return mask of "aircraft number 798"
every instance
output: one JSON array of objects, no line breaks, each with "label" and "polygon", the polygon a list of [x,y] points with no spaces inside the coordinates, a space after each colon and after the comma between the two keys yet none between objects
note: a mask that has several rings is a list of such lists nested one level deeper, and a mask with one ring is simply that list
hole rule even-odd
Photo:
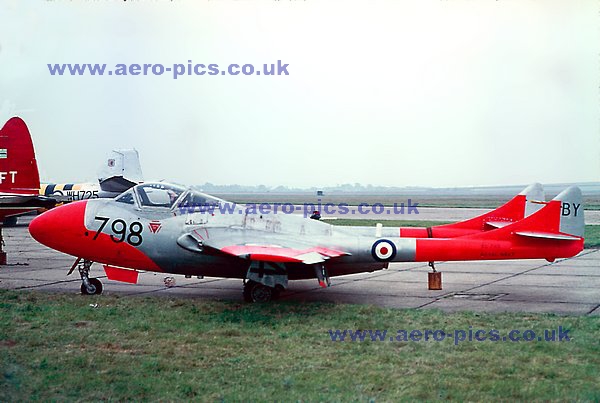
[{"label": "aircraft number 798", "polygon": [[[110,227],[114,235],[110,235],[113,242],[120,243],[125,241],[132,246],[138,246],[142,244],[143,240],[142,235],[143,225],[138,221],[133,221],[127,229],[127,223],[122,219],[114,219]],[[96,240],[104,228],[109,222],[111,218],[99,216],[95,216],[95,220],[101,221],[102,223],[92,240]]]}]

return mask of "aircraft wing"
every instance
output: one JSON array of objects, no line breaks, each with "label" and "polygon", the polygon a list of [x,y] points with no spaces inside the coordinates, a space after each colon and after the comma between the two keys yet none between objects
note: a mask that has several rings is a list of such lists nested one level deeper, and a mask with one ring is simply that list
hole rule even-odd
[{"label": "aircraft wing", "polygon": [[261,231],[248,230],[238,231],[232,229],[218,228],[203,228],[184,235],[177,240],[178,244],[186,249],[201,253],[206,247],[230,255],[250,260],[274,262],[291,262],[309,264],[321,263],[331,258],[340,257],[349,253],[302,240],[286,235]]},{"label": "aircraft wing", "polygon": [[28,195],[18,194],[12,194],[0,193],[0,206],[16,206],[20,207],[22,206],[27,207],[31,206],[38,207],[47,207],[48,205],[52,205],[57,202],[53,199],[35,194]]},{"label": "aircraft wing", "polygon": [[4,210],[28,208],[51,208],[56,204],[56,200],[43,196],[37,195],[10,194],[0,193],[0,210]]},{"label": "aircraft wing", "polygon": [[55,200],[49,199],[43,196],[35,195],[24,195],[0,193],[0,225],[4,219],[8,217],[14,217],[42,208],[52,208],[56,204]]}]

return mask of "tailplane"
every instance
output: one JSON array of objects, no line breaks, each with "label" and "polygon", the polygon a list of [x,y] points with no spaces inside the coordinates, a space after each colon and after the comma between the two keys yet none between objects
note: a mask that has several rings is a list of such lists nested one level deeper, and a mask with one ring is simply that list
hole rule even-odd
[{"label": "tailplane", "polygon": [[30,133],[24,121],[18,117],[13,117],[7,121],[0,131],[0,192],[4,193],[25,195],[28,194],[38,194],[40,185],[39,174],[32,141]]}]

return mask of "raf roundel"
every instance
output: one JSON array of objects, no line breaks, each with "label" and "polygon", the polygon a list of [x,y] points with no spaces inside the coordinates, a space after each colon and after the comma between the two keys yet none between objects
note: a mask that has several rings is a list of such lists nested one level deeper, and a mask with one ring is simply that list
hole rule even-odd
[{"label": "raf roundel", "polygon": [[396,255],[396,247],[394,243],[386,239],[380,239],[373,244],[371,251],[373,258],[378,261],[389,261],[393,259]]}]

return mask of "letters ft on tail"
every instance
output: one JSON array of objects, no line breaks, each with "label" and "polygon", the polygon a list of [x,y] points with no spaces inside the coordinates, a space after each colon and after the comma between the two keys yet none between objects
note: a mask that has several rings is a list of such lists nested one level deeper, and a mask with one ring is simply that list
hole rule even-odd
[{"label": "letters ft on tail", "polygon": [[464,222],[428,228],[367,227],[340,227],[296,215],[252,213],[247,209],[191,189],[165,183],[144,183],[136,186],[112,200],[94,200],[82,201],[59,207],[43,214],[32,221],[29,228],[33,237],[45,245],[78,258],[70,270],[78,269],[82,280],[81,291],[85,294],[101,293],[101,282],[88,276],[93,262],[103,263],[108,279],[137,283],[139,270],[188,275],[244,279],[244,298],[249,301],[268,301],[288,286],[288,280],[316,278],[322,286],[328,286],[332,276],[386,269],[390,262],[416,262],[517,259],[554,259],[574,256],[583,249],[584,219],[581,192],[577,187],[568,188],[550,201],[544,201],[541,185],[535,184],[496,210]]},{"label": "letters ft on tail", "polygon": [[23,120],[17,117],[12,117],[0,130],[0,224],[6,217],[17,216],[41,208],[51,207],[56,203],[52,200],[39,195],[40,183],[38,169],[31,136],[27,127]]}]

